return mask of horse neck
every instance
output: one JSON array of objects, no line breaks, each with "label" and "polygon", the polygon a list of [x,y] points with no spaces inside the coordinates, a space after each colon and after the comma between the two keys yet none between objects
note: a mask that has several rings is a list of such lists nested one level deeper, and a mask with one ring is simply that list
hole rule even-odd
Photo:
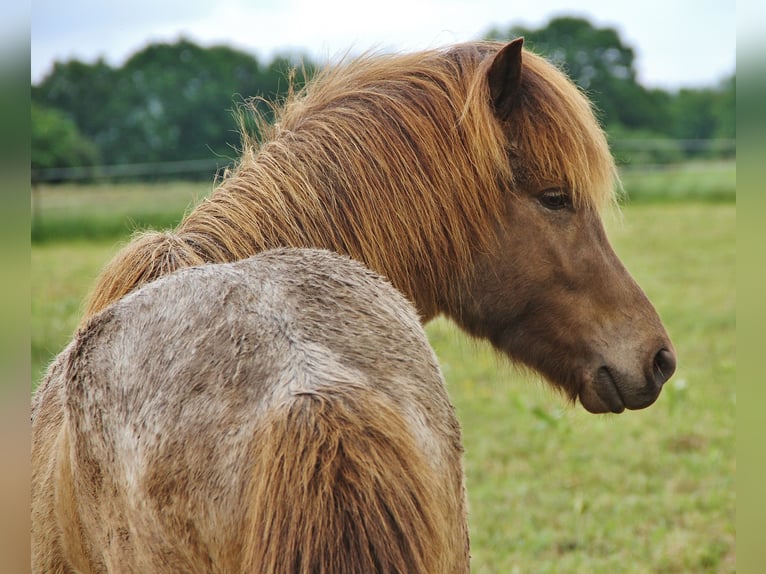
[{"label": "horse neck", "polygon": [[375,206],[367,206],[371,214],[362,214],[344,211],[343,201],[334,195],[334,190],[313,187],[304,182],[300,185],[288,184],[290,174],[269,173],[264,175],[257,161],[249,166],[242,166],[222,182],[216,190],[187,216],[176,232],[204,261],[215,263],[230,262],[246,258],[266,250],[279,247],[322,248],[350,256],[385,277],[415,305],[424,321],[437,315],[436,296],[437,289],[431,269],[418,261],[415,248],[380,220],[387,216],[381,212],[375,213]]}]

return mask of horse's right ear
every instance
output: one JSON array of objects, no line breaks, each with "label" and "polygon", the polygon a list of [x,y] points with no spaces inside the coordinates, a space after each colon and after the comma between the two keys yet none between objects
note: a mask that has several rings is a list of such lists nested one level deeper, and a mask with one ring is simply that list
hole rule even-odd
[{"label": "horse's right ear", "polygon": [[498,118],[505,121],[509,118],[514,107],[516,93],[521,81],[522,65],[522,52],[523,38],[518,38],[505,46],[495,55],[487,76],[491,100]]}]

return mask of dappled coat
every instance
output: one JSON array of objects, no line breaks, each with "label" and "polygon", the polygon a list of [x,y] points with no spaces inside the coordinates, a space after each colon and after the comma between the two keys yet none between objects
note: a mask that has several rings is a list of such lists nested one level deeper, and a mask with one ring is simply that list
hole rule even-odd
[{"label": "dappled coat", "polygon": [[461,572],[468,571],[468,537],[465,513],[460,432],[438,365],[413,307],[388,282],[348,258],[318,250],[276,250],[237,263],[188,268],[143,287],[90,319],[54,362],[33,400],[33,572],[256,572],[260,573]]}]

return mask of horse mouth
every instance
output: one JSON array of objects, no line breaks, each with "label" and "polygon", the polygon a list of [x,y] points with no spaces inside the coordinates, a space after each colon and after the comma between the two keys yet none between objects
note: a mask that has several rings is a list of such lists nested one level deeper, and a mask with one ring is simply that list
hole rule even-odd
[{"label": "horse mouth", "polygon": [[605,413],[610,412],[619,414],[626,409],[635,410],[646,408],[656,401],[662,389],[662,382],[667,378],[663,373],[660,381],[654,373],[651,379],[634,379],[619,371],[606,366],[600,366],[593,377],[581,387],[579,393],[580,402],[587,411],[594,413]]},{"label": "horse mouth", "polygon": [[604,413],[611,412],[617,414],[621,413],[626,409],[625,401],[611,372],[605,365],[598,369],[596,375],[590,383],[585,385],[579,392],[580,401],[584,408],[592,413]]}]

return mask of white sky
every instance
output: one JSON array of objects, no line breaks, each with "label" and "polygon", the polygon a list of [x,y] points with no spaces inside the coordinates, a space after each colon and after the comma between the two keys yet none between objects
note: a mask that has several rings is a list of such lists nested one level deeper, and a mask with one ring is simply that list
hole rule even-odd
[{"label": "white sky", "polygon": [[373,3],[360,0],[114,0],[36,0],[31,7],[31,81],[37,82],[51,69],[53,61],[75,58],[90,62],[101,56],[115,66],[151,41],[175,41],[182,35],[202,45],[226,44],[251,53],[266,61],[281,51],[304,52],[317,61],[367,49],[416,50],[479,38],[492,27],[506,28],[513,23],[537,28],[556,15],[584,16],[598,26],[615,26],[624,42],[634,48],[639,79],[645,85],[673,89],[684,86],[712,85],[736,70],[736,29],[735,0],[579,0],[575,3],[558,0],[391,0]]}]

